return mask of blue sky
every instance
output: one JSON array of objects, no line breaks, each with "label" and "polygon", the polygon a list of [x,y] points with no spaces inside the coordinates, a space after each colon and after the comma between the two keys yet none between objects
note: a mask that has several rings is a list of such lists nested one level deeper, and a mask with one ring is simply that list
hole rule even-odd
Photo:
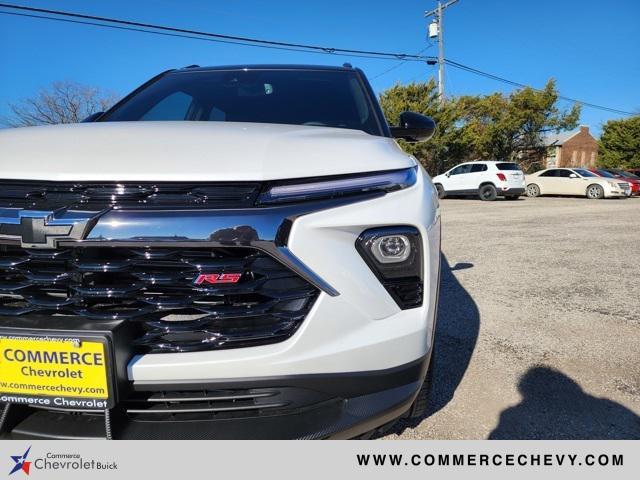
[{"label": "blue sky", "polygon": [[[446,56],[451,59],[519,82],[541,87],[550,76],[556,78],[559,89],[564,95],[627,111],[640,111],[640,64],[638,27],[640,23],[640,3],[636,0],[618,0],[607,4],[592,0],[539,0],[535,1],[495,0],[461,0],[445,13]],[[105,88],[123,95],[160,71],[192,64],[208,65],[246,63],[308,63],[337,65],[348,62],[363,69],[378,92],[398,82],[426,79],[435,74],[435,68],[419,63],[407,62],[385,74],[395,61],[344,57],[239,46],[0,15],[0,115],[6,114],[6,104],[28,96],[56,80],[68,79]],[[423,12],[436,6],[434,0],[405,0],[398,2],[375,0],[272,1],[162,0],[43,0],[27,1],[13,0],[16,4],[71,11],[229,34],[338,47],[415,53],[428,46]],[[498,90],[508,92],[512,87],[448,67],[446,82],[447,94],[483,94]],[[597,132],[604,121],[620,116],[584,107],[581,121]],[[437,54],[437,48],[434,43],[423,54]]]}]

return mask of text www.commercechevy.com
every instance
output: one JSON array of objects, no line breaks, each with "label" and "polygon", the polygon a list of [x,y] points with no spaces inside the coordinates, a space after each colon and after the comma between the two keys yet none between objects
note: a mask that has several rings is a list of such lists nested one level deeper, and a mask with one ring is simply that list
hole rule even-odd
[{"label": "text www.commercechevy.com", "polygon": [[411,455],[397,454],[355,454],[358,466],[380,467],[387,466],[412,466],[443,467],[470,466],[505,467],[520,466],[524,467],[531,466],[537,467],[542,466],[548,467],[571,466],[623,466],[623,454],[589,454],[583,455],[573,454],[499,453],[497,454],[415,454]]},{"label": "text www.commercechevy.com", "polygon": [[105,389],[99,387],[95,388],[91,387],[69,386],[63,385],[43,385],[23,383],[7,382],[0,382],[0,391],[15,390],[19,390],[26,393],[40,393],[45,392],[74,394],[78,395],[85,394],[93,394],[100,395],[105,393]]}]

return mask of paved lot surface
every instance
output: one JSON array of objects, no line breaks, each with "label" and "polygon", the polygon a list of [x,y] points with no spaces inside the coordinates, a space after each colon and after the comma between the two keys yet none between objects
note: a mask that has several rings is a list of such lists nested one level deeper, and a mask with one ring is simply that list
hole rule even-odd
[{"label": "paved lot surface", "polygon": [[551,439],[640,438],[640,198],[595,201],[577,198],[528,198],[517,201],[480,202],[476,200],[446,199],[442,201],[443,231],[443,277],[436,348],[436,366],[431,415],[415,426],[400,429],[386,438],[455,439],[511,438],[522,439]]}]

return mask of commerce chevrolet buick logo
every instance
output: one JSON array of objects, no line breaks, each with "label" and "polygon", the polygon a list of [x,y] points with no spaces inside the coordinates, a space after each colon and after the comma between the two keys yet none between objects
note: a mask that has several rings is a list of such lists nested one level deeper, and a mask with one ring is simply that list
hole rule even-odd
[{"label": "commerce chevrolet buick logo", "polygon": [[102,213],[98,212],[72,211],[65,208],[54,211],[43,211],[4,208],[0,210],[0,238],[19,239],[23,248],[56,248],[58,240],[78,240],[83,239]]},{"label": "commerce chevrolet buick logo", "polygon": [[21,470],[27,475],[29,475],[31,462],[27,460],[31,447],[30,445],[25,452],[21,455],[11,456],[11,459],[15,462],[9,474],[9,476]]}]

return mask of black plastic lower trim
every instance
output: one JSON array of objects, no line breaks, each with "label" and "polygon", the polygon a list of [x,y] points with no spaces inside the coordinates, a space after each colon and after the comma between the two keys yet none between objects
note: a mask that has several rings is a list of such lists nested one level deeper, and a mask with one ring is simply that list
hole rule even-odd
[{"label": "black plastic lower trim", "polygon": [[[423,357],[404,365],[384,370],[363,372],[289,376],[187,384],[133,384],[133,390],[138,393],[178,390],[192,390],[200,392],[211,389],[229,391],[241,389],[252,392],[267,388],[280,390],[280,400],[290,408],[253,410],[241,416],[216,416],[206,419],[184,419],[179,415],[171,416],[155,421],[151,418],[127,414],[123,404],[110,411],[109,429],[114,439],[296,439],[353,438],[402,416],[408,411],[424,380],[430,362],[431,352]],[[68,438],[106,438],[102,434],[105,418],[104,413],[96,412],[71,415],[67,412],[52,411],[12,405],[0,428],[4,438],[38,439]]]},{"label": "black plastic lower trim", "polygon": [[511,188],[507,190],[497,190],[498,195],[501,196],[522,195],[525,193],[525,188]]}]

